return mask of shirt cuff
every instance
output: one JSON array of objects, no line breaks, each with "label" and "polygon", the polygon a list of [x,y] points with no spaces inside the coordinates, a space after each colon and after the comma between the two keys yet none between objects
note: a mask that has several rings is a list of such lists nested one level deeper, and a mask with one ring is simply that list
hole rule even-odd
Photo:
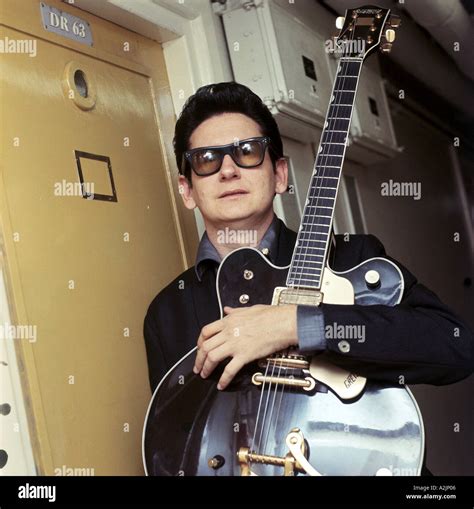
[{"label": "shirt cuff", "polygon": [[318,307],[313,306],[297,305],[297,328],[299,351],[302,353],[309,353],[326,350],[327,346],[327,342],[325,336],[325,325],[323,311]]}]

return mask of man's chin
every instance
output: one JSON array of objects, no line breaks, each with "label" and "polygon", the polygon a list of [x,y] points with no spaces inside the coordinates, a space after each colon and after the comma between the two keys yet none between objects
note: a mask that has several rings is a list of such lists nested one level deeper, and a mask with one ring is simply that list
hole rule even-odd
[{"label": "man's chin", "polygon": [[239,222],[247,220],[255,215],[256,211],[247,209],[245,210],[227,210],[219,211],[213,216],[216,222],[228,223],[232,223]]}]

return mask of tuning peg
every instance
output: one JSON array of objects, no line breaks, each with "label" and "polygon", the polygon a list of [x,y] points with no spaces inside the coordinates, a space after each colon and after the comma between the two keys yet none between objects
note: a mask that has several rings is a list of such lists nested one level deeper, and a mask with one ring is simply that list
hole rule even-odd
[{"label": "tuning peg", "polygon": [[392,43],[394,42],[396,37],[396,33],[395,30],[391,29],[387,29],[385,33],[385,38],[388,43]]},{"label": "tuning peg", "polygon": [[396,15],[390,15],[388,23],[393,28],[398,28],[401,24],[401,20],[400,16]]},{"label": "tuning peg", "polygon": [[381,51],[386,54],[390,53],[392,48],[392,44],[390,43],[386,43],[381,45]]},{"label": "tuning peg", "polygon": [[343,16],[341,16],[337,18],[335,24],[337,29],[338,28],[340,30],[343,28],[345,20],[345,17]]}]

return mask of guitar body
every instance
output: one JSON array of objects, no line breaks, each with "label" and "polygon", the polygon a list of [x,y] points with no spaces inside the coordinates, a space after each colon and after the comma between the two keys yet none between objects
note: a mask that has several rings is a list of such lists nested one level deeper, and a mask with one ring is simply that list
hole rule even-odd
[{"label": "guitar body", "polygon": [[[319,381],[311,392],[292,387],[283,388],[275,384],[267,388],[267,393],[262,397],[262,387],[251,382],[253,374],[262,370],[255,363],[246,366],[225,391],[218,391],[216,387],[222,368],[205,380],[192,372],[195,356],[195,348],[176,364],[163,379],[156,390],[149,407],[143,437],[143,457],[147,475],[228,476],[243,475],[237,452],[242,448],[259,448],[263,454],[283,459],[289,452],[285,439],[291,430],[299,428],[306,443],[306,457],[313,468],[323,475],[419,475],[423,459],[424,437],[421,414],[411,392],[403,386],[395,387],[368,381],[360,395],[347,401],[329,387]],[[274,266],[257,249],[243,248],[230,253],[220,265],[216,283],[222,317],[224,306],[238,307],[272,303],[275,287],[285,287],[288,269]],[[393,306],[400,301],[403,290],[403,280],[396,264],[381,258],[373,258],[344,273],[333,273],[327,268],[328,276],[323,278],[324,302],[340,302],[342,292],[346,295],[348,281],[354,290],[355,303],[365,305],[383,304]],[[252,463],[249,475],[283,475],[282,466]],[[370,269],[380,274],[380,284],[374,289],[368,288],[365,276]],[[242,304],[241,295],[246,295],[247,302]],[[263,404],[266,418],[262,420]],[[344,289],[341,293],[338,279]]]}]

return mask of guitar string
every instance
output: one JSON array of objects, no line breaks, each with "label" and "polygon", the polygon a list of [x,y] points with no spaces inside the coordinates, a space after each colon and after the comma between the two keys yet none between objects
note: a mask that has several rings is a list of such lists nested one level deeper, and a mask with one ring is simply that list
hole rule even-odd
[{"label": "guitar string", "polygon": [[[342,86],[338,88],[334,95],[334,103],[338,102],[337,98],[339,94],[339,98],[343,97],[345,81],[346,72],[352,62],[349,60],[346,61],[338,64],[338,70],[344,72],[343,76]],[[281,404],[285,388],[285,384],[280,384],[283,385],[279,404],[274,423],[275,432],[276,432],[277,426],[278,417],[280,413]],[[275,402],[276,397],[276,393],[279,384],[277,382],[273,401],[272,410],[270,414],[270,422],[268,428],[267,434],[267,438],[265,442],[265,449],[268,439],[268,435],[270,431],[271,427],[271,418],[273,414],[273,409]],[[336,106],[336,115],[334,116],[335,120],[332,127],[336,126],[339,109],[339,103]],[[332,156],[328,154],[323,154],[326,159],[325,164],[327,163],[327,159]],[[333,89],[333,92],[338,82],[338,78],[336,76],[336,80]],[[339,172],[339,176],[341,175],[342,167],[342,160]],[[319,199],[319,194],[316,198],[316,209]],[[331,143],[333,139],[333,134],[331,134],[330,139],[329,143]],[[323,176],[320,178],[325,179],[325,170],[323,170]],[[316,174],[316,183],[320,177]],[[316,223],[312,222],[310,234],[312,231],[312,226]],[[347,127],[347,131],[349,131],[350,121]],[[345,143],[347,140],[347,134],[345,138]],[[320,185],[317,190],[320,192]],[[280,366],[279,374],[281,371],[281,364]],[[355,91],[353,91],[354,95],[355,100]],[[334,206],[335,204],[335,197],[334,198]],[[328,121],[328,128],[330,124]],[[316,163],[316,167],[319,165]],[[352,105],[353,108],[354,101]],[[318,156],[316,162],[318,161]],[[344,58],[344,54],[342,58]],[[324,143],[328,143],[327,141]]]},{"label": "guitar string", "polygon": [[[326,168],[329,157],[333,157],[333,155],[319,152],[316,159],[316,176],[315,180],[313,175],[312,181],[314,178],[316,186],[319,179],[323,180],[326,176]],[[271,427],[274,408],[279,385],[283,385],[275,420],[275,429],[276,429],[278,417],[280,412],[285,385],[277,382],[274,393],[270,412],[269,423],[264,444],[264,450],[266,447]],[[269,364],[268,361],[260,399],[251,450],[254,451],[255,439],[258,427],[258,423],[261,410],[261,406],[265,390],[265,382],[268,372]],[[270,382],[267,390],[267,394],[259,441],[258,450],[260,450],[261,442],[265,427],[266,416],[268,409],[268,405],[271,394],[271,388],[272,382]],[[340,105],[337,102],[337,96],[342,97],[346,76],[344,73],[342,83],[342,90],[340,89],[333,94],[334,100],[332,101],[336,107],[336,113],[332,127],[336,126],[339,109]],[[344,63],[346,71],[352,61],[348,60],[338,64],[339,71],[343,71]],[[315,208],[318,208],[321,191],[321,186],[318,186],[318,195],[315,201]],[[308,233],[318,233],[313,231],[313,226],[318,226],[314,221],[316,214],[312,218],[311,226]],[[305,263],[308,250],[308,245],[304,245],[303,265]],[[317,166],[322,166],[323,169],[321,177],[317,172]],[[282,365],[280,362],[277,378],[281,378]],[[318,160],[321,155],[321,159],[325,158],[324,165],[318,165]],[[350,121],[347,127],[347,133],[344,139],[347,143],[347,137],[350,126]],[[330,141],[323,142],[331,144],[334,136],[331,132]],[[333,88],[333,93],[338,81],[338,77],[336,72],[336,81]],[[303,273],[301,272],[298,282],[298,287],[301,282]],[[340,179],[342,169],[342,159],[339,171],[339,177]],[[272,371],[272,377],[274,376],[275,366],[275,362]],[[334,210],[336,197],[334,196],[333,212]],[[352,106],[355,98],[355,91],[353,91],[354,95]],[[320,281],[322,276],[322,270],[321,268]],[[328,121],[327,128],[331,125]],[[328,238],[327,242],[329,242],[329,231]],[[341,61],[345,56],[344,54]]]},{"label": "guitar string", "polygon": [[[285,384],[282,384],[277,381],[275,384],[275,388],[273,396],[271,411],[267,427],[267,431],[266,438],[264,443],[263,450],[267,448],[268,441],[272,428],[272,424],[276,435],[277,423],[282,401],[283,395],[285,391]],[[277,396],[280,389],[280,395],[278,407],[275,419],[272,419],[274,409]],[[283,366],[282,362],[280,362],[278,370],[278,374],[276,378],[279,380],[281,377]],[[274,362],[274,367],[276,364]]]},{"label": "guitar string", "polygon": [[[262,436],[264,436],[266,426],[267,430],[263,444],[263,448],[265,451],[268,441],[268,440],[272,426],[272,418],[279,384],[282,385],[281,396],[282,399],[285,386],[284,384],[275,383],[275,388],[273,400],[269,414],[268,425],[266,425],[268,406],[271,395],[271,388],[272,382],[270,382],[267,391],[267,395],[265,405],[265,409],[261,425],[260,435],[258,443],[257,452],[261,452],[262,440]],[[280,409],[281,407],[281,398],[278,412],[276,413],[276,417],[274,421],[274,425],[276,429]],[[281,374],[282,365],[280,363],[278,378],[281,378],[280,374]],[[323,169],[323,177],[316,176],[316,183],[319,178],[324,178],[325,173]],[[273,363],[272,376],[273,377],[275,369],[275,363]],[[327,163],[327,159],[331,155],[324,154]],[[337,105],[335,118],[337,119],[337,111],[339,107]],[[262,388],[262,397],[265,390],[266,389]],[[318,203],[319,195],[316,199],[316,204]],[[320,193],[321,190],[319,185],[318,192]],[[334,102],[336,102],[336,96],[334,96]],[[334,87],[334,89],[337,82],[337,78]],[[268,370],[268,364],[267,362],[267,372]],[[331,140],[332,142],[332,135]]]},{"label": "guitar string", "polygon": [[[261,449],[260,446],[261,446],[262,438],[265,426],[266,416],[268,408],[269,398],[271,393],[271,389],[272,383],[271,380],[268,384],[267,392],[267,396],[265,404],[264,412],[263,414],[261,427],[260,434],[257,447],[257,453],[259,453]],[[267,377],[270,364],[268,361],[265,374],[265,377]],[[261,398],[265,395],[265,390],[262,386],[262,391]]]},{"label": "guitar string", "polygon": [[264,379],[261,390],[258,407],[256,419],[254,427],[254,432],[250,449],[251,452],[256,452],[254,446],[255,448],[255,442],[256,436],[258,429],[258,425],[260,417],[261,409],[264,396],[264,393],[266,382],[269,366],[268,362],[265,370]]},{"label": "guitar string", "polygon": [[[269,424],[266,428],[266,435],[265,432],[265,422],[262,428],[261,438],[264,433],[265,435],[263,442],[263,448],[261,442],[259,445],[259,449],[266,449],[270,432],[272,420],[272,415],[273,415],[276,393],[280,384],[277,382],[274,384],[275,388],[273,392],[273,399],[270,410],[270,414],[268,418],[268,422]],[[273,362],[272,372],[271,376],[272,380],[275,375],[276,362]],[[271,387],[269,387],[267,397],[267,405],[271,397]],[[281,368],[281,363],[278,372],[277,378],[280,378]]]}]

